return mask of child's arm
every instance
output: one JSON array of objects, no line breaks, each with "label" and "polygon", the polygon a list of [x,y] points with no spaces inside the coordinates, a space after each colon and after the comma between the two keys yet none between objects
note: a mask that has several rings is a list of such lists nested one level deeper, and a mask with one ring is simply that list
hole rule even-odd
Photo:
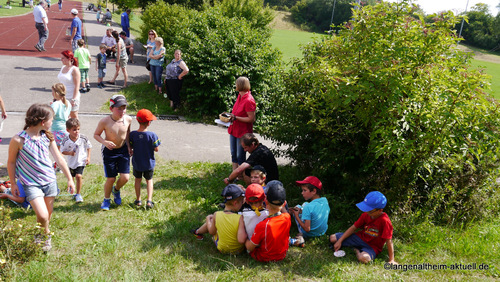
[{"label": "child's arm", "polygon": [[91,150],[91,148],[88,148],[87,150],[87,154],[86,165],[90,164]]},{"label": "child's arm", "polygon": [[131,116],[130,118],[129,116],[129,124],[127,130],[126,138],[125,142],[128,148],[129,154],[131,156],[133,155],[132,146],[130,144],[130,131],[132,120]]},{"label": "child's arm", "polygon": [[338,251],[342,245],[343,240],[344,240],[350,236],[356,231],[357,227],[353,224],[337,241],[334,245],[334,251]]},{"label": "child's arm", "polygon": [[237,238],[239,243],[241,244],[245,244],[248,237],[248,236],[246,232],[245,226],[243,218],[243,216],[240,216],[240,218],[238,228]]},{"label": "child's arm", "polygon": [[116,146],[117,145],[113,142],[106,140],[105,139],[101,137],[101,135],[104,130],[104,119],[102,119],[98,124],[96,130],[95,129],[94,136],[95,140],[102,144],[107,148],[110,150],[114,149]]},{"label": "child's arm", "polygon": [[9,178],[11,182],[11,191],[14,196],[18,197],[20,194],[17,184],[15,176],[16,167],[16,163],[19,151],[20,149],[21,151],[24,141],[22,138],[17,135],[15,135],[11,140],[9,144],[8,160],[7,165],[8,172]]},{"label": "child's arm", "polygon": [[57,147],[55,141],[51,141],[49,145],[49,149],[53,157],[57,164],[61,169],[68,180],[67,183],[70,195],[71,194],[73,194],[75,185],[74,184],[73,179],[70,172],[66,162],[64,158]]},{"label": "child's arm", "polygon": [[217,229],[215,225],[215,213],[211,215],[208,215],[206,219],[207,227],[209,234],[213,236],[217,234]]},{"label": "child's arm", "polygon": [[246,239],[245,246],[248,252],[252,252],[254,249],[258,247],[258,245],[255,245],[251,240],[247,239]]},{"label": "child's arm", "polygon": [[392,239],[388,239],[387,241],[386,239],[386,243],[388,251],[389,259],[388,263],[393,264],[398,264],[394,259],[394,248],[393,244]]},{"label": "child's arm", "polygon": [[293,211],[292,212],[298,223],[302,228],[304,231],[309,232],[310,232],[311,228],[311,221],[309,220],[302,221],[302,220],[299,215],[299,210],[294,208],[289,210]]},{"label": "child's arm", "polygon": [[25,201],[25,197],[20,197],[12,195],[11,195],[4,193],[0,193],[0,199],[9,199],[16,202],[21,204],[22,203]]}]

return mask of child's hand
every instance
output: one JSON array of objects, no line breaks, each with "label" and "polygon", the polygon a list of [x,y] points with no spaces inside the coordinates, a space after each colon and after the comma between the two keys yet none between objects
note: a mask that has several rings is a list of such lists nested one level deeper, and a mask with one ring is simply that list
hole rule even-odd
[{"label": "child's hand", "polygon": [[87,157],[86,162],[85,164],[88,165],[90,164],[90,159],[88,158]]},{"label": "child's hand", "polygon": [[398,263],[393,260],[388,261],[389,264],[398,265]]},{"label": "child's hand", "polygon": [[16,182],[14,180],[11,184],[11,192],[13,196],[20,197],[20,193]]},{"label": "child's hand", "polygon": [[105,140],[104,143],[105,147],[109,149],[110,150],[114,149],[116,146],[116,144],[114,142]]},{"label": "child's hand", "polygon": [[74,185],[75,186],[73,181],[71,178],[70,181],[69,179],[67,183],[68,185],[68,193],[73,194],[74,194],[74,189],[75,189]]},{"label": "child's hand", "polygon": [[334,251],[338,251],[341,247],[342,246],[341,242],[337,241],[334,245]]}]

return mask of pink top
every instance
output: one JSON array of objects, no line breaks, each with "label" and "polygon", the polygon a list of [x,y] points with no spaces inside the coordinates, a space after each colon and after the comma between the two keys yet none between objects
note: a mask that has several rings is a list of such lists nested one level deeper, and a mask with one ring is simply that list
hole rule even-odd
[{"label": "pink top", "polygon": [[[248,117],[247,112],[256,112],[256,104],[254,99],[250,91],[249,91],[242,95],[238,95],[236,102],[234,105],[232,112],[235,116],[244,117]],[[228,133],[233,136],[237,138],[241,138],[244,134],[253,132],[253,123],[247,123],[236,120],[234,120],[228,129]]]}]

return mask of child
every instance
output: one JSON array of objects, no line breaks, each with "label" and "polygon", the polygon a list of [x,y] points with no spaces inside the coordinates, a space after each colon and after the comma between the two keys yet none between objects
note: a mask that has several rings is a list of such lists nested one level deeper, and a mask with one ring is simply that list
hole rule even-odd
[{"label": "child", "polygon": [[246,240],[245,245],[247,250],[254,259],[264,262],[283,260],[286,256],[287,251],[289,246],[288,241],[291,224],[290,214],[281,212],[286,202],[286,192],[281,182],[275,180],[268,183],[268,189],[266,203],[267,208],[269,212],[269,216],[264,220],[258,223],[251,238]]},{"label": "child", "polygon": [[53,103],[52,101],[51,106],[54,112],[54,119],[51,128],[52,133],[55,139],[57,147],[60,148],[61,144],[63,140],[68,134],[65,128],[66,121],[68,120],[72,107],[68,100],[66,98],[66,89],[63,83],[57,83],[52,86]]},{"label": "child", "polygon": [[[364,212],[356,222],[344,233],[338,233],[330,235],[330,242],[334,244],[334,251],[338,251],[342,246],[353,247],[355,251],[358,260],[362,263],[367,263],[374,259],[383,249],[384,244],[387,244],[389,259],[389,263],[393,264],[397,264],[394,260],[394,249],[392,240],[393,228],[392,224],[387,214],[383,212],[383,208],[386,206],[387,200],[383,194],[377,191],[373,191],[366,196],[363,202],[356,204],[359,209]],[[362,229],[356,233],[354,232],[359,229]]]},{"label": "child", "polygon": [[269,213],[264,206],[265,195],[264,190],[260,184],[250,184],[245,191],[245,200],[249,207],[244,207],[241,213],[243,216],[246,232],[249,240],[254,232],[254,230],[256,225],[267,217]]},{"label": "child", "polygon": [[83,39],[78,39],[77,43],[78,47],[74,52],[74,57],[78,59],[79,64],[78,65],[80,71],[81,77],[81,84],[80,93],[90,92],[90,86],[88,72],[90,67],[91,61],[91,57],[90,53],[88,49],[84,48],[85,42]]},{"label": "child", "polygon": [[244,223],[243,216],[236,213],[241,209],[245,193],[241,188],[234,184],[229,184],[223,189],[222,194],[225,200],[225,207],[224,211],[218,211],[206,217],[206,222],[200,228],[191,230],[192,233],[201,241],[204,233],[209,233],[213,236],[213,240],[216,245],[218,250],[223,253],[233,254],[237,254],[242,252],[244,248],[244,244],[247,239]]},{"label": "child", "polygon": [[[94,138],[103,145],[102,150],[103,162],[106,181],[104,185],[104,199],[100,209],[107,211],[110,206],[110,197],[112,191],[113,193],[115,205],[121,205],[120,189],[128,182],[130,169],[130,155],[133,153],[129,147],[129,139],[130,127],[132,118],[125,114],[127,105],[126,98],[122,95],[114,95],[110,100],[110,110],[112,114],[100,120],[94,134]],[[105,136],[103,139],[100,135],[105,131]],[[120,176],[117,181],[116,178],[119,172]],[[116,186],[112,186],[116,182]]]},{"label": "child", "polygon": [[245,170],[245,174],[250,178],[250,182],[253,184],[258,184],[262,186],[265,192],[267,190],[265,186],[266,175],[266,171],[264,167],[260,165],[256,165],[255,167],[249,168]]},{"label": "child", "polygon": [[80,203],[84,201],[81,195],[82,181],[82,177],[85,166],[90,163],[90,151],[92,146],[88,138],[84,135],[80,134],[80,123],[78,119],[70,118],[66,123],[66,129],[69,134],[70,135],[63,140],[61,150],[63,155],[67,155],[68,164],[72,177],[76,178],[76,193],[74,197],[76,203]]},{"label": "child", "polygon": [[105,87],[103,83],[103,78],[105,77],[106,73],[106,59],[107,61],[106,50],[107,48],[105,44],[102,44],[99,46],[100,52],[97,56],[96,72],[97,70],[98,72],[98,83],[97,87],[101,89]]},{"label": "child", "polygon": [[17,179],[21,182],[26,196],[26,200],[30,203],[37,217],[37,222],[39,222],[45,233],[46,239],[42,250],[48,251],[52,248],[49,224],[53,208],[54,199],[58,192],[56,177],[49,154],[50,153],[56,161],[66,177],[69,192],[73,194],[74,184],[64,158],[60,153],[54,141],[53,135],[49,131],[52,124],[54,113],[50,105],[34,104],[26,111],[25,125],[22,131],[12,138],[9,145],[8,167],[8,173],[12,183],[11,191],[13,196],[20,197],[20,192],[15,180]]},{"label": "child", "polygon": [[0,199],[8,199],[15,204],[20,207],[25,208],[25,209],[30,208],[30,203],[26,200],[26,196],[23,188],[22,185],[18,179],[17,184],[19,191],[19,196],[14,196],[12,193],[11,188],[10,181],[6,181],[1,184],[0,185]]},{"label": "child", "polygon": [[296,183],[302,190],[302,195],[306,201],[312,201],[309,203],[305,202],[302,206],[298,205],[294,208],[291,209],[296,221],[299,232],[295,239],[291,238],[290,241],[290,245],[304,247],[304,238],[321,236],[325,233],[328,227],[328,218],[330,210],[327,199],[321,196],[323,190],[321,181],[316,176],[309,176],[301,181],[296,181]]},{"label": "child", "polygon": [[153,180],[152,180],[155,164],[155,159],[154,152],[158,152],[158,147],[161,143],[156,133],[147,131],[147,129],[152,121],[157,119],[148,109],[142,109],[137,112],[136,118],[140,125],[139,130],[130,132],[130,143],[133,153],[132,161],[133,167],[133,173],[135,180],[136,201],[134,203],[137,207],[142,205],[140,188],[141,188],[142,177],[145,177],[147,188],[147,202],[146,207],[151,208],[155,205],[152,200],[153,188]]}]

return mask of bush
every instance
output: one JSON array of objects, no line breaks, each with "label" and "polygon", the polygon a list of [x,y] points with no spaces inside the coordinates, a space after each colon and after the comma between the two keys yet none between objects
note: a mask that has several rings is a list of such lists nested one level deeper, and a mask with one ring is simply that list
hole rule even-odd
[{"label": "bush", "polygon": [[215,117],[221,112],[231,110],[236,98],[237,94],[234,90],[235,79],[239,76],[247,76],[250,80],[252,88],[252,93],[257,103],[257,125],[264,126],[268,119],[266,117],[271,111],[268,99],[281,88],[280,78],[282,66],[281,61],[281,54],[269,44],[270,29],[266,27],[260,29],[253,26],[253,22],[240,17],[228,17],[224,15],[220,6],[210,7],[201,12],[187,9],[158,2],[157,4],[149,6],[144,13],[143,20],[142,35],[146,36],[146,31],[152,28],[156,29],[164,39],[167,52],[167,61],[169,61],[175,49],[181,49],[183,53],[183,58],[190,69],[190,73],[184,81],[183,89],[184,105],[189,111]]},{"label": "bush", "polygon": [[337,196],[360,201],[368,191],[379,190],[388,196],[390,210],[398,217],[415,216],[441,222],[467,221],[487,210],[489,197],[495,193],[499,153],[499,132],[498,103],[484,92],[488,86],[485,74],[470,67],[470,55],[456,49],[457,37],[451,29],[457,21],[451,12],[444,14],[442,20],[427,24],[406,2],[400,3],[384,3],[354,11],[354,20],[342,29],[338,36],[327,37],[305,47],[303,59],[297,60],[285,80],[286,91],[276,96],[277,117],[274,124],[264,134],[286,148],[279,153],[292,159],[296,164],[325,179],[325,187],[333,187]]}]

